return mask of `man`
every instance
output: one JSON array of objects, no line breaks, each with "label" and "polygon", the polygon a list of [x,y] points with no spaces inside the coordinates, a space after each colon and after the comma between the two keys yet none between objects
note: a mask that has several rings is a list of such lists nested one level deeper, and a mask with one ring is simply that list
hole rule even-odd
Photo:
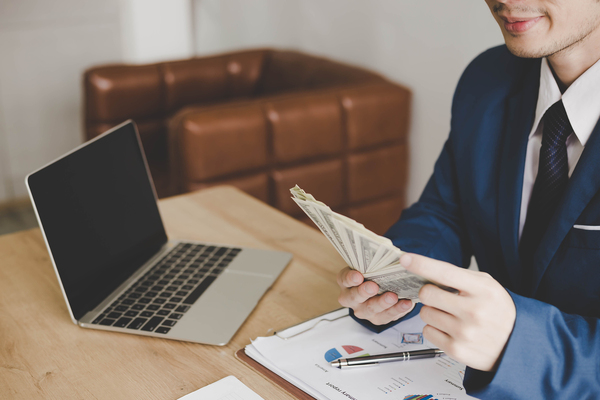
[{"label": "man", "polygon": [[[486,0],[503,34],[506,45],[484,52],[467,67],[456,89],[452,109],[451,132],[420,200],[407,210],[387,234],[399,248],[409,252],[400,261],[409,271],[459,291],[458,295],[428,284],[420,290],[421,317],[426,323],[424,337],[469,367],[464,382],[468,392],[478,397],[498,399],[600,398],[600,155],[600,45],[600,0]],[[408,314],[414,304],[389,292],[378,296],[376,283],[364,282],[361,274],[346,268],[339,273],[340,303],[353,309],[355,317],[377,325],[389,326]],[[473,254],[482,273],[455,267],[468,265]]]}]

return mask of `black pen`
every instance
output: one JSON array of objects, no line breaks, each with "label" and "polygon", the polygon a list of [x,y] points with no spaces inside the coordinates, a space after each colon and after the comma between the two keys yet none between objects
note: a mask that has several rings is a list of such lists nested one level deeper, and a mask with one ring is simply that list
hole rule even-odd
[{"label": "black pen", "polygon": [[331,366],[336,367],[341,369],[350,367],[367,366],[375,365],[386,362],[405,361],[441,356],[444,352],[439,349],[424,349],[426,350],[421,350],[402,352],[383,354],[371,356],[348,358],[342,358],[331,362]]}]

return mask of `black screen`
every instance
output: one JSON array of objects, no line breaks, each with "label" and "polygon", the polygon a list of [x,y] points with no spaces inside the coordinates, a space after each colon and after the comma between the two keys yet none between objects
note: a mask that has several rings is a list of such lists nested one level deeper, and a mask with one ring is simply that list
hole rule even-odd
[{"label": "black screen", "polygon": [[61,280],[75,318],[79,319],[88,311],[95,307],[166,243],[167,239],[134,124],[130,122],[90,143],[33,174],[28,177],[28,185]]}]

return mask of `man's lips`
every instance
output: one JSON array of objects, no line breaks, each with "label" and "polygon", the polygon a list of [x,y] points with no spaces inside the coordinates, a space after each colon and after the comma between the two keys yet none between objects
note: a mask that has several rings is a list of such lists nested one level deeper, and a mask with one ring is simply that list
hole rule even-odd
[{"label": "man's lips", "polygon": [[504,22],[504,26],[507,31],[513,33],[521,33],[526,31],[533,27],[535,24],[543,18],[543,16],[536,17],[532,18],[522,18],[508,17],[502,16],[500,17]]}]

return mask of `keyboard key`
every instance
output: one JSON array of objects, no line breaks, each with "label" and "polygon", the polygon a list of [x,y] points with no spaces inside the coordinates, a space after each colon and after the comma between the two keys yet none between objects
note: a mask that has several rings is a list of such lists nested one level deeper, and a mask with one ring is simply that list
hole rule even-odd
[{"label": "keyboard key", "polygon": [[185,304],[193,304],[209,286],[213,283],[216,278],[217,277],[211,276],[209,276],[204,279],[192,293],[191,291],[190,295],[182,302]]},{"label": "keyboard key", "polygon": [[186,305],[180,305],[175,311],[180,313],[184,313],[190,309],[190,306]]},{"label": "keyboard key", "polygon": [[157,312],[157,316],[158,315],[164,316],[170,314],[170,311],[168,310],[161,310]]},{"label": "keyboard key", "polygon": [[[142,293],[147,291],[148,289],[148,287],[146,286],[139,286],[135,288],[135,292],[139,292]],[[147,283],[148,282],[144,282],[143,284]]]},{"label": "keyboard key", "polygon": [[133,292],[128,295],[129,298],[136,299],[141,297],[141,294],[137,292]]},{"label": "keyboard key", "polygon": [[147,320],[146,318],[137,318],[133,320],[130,325],[127,326],[127,328],[132,329],[140,329]]},{"label": "keyboard key", "polygon": [[159,295],[161,297],[168,298],[172,296],[174,294],[171,292],[164,292]]},{"label": "keyboard key", "polygon": [[107,318],[116,319],[120,318],[122,314],[118,312],[112,312],[107,315]]},{"label": "keyboard key", "polygon": [[136,302],[143,304],[147,304],[151,302],[151,298],[145,297],[140,299]]},{"label": "keyboard key", "polygon": [[165,299],[161,298],[155,298],[153,301],[153,303],[158,304],[163,304],[167,301]]},{"label": "keyboard key", "polygon": [[124,306],[120,305],[122,306],[118,306],[115,308],[115,312],[116,311],[122,312],[128,310],[128,307],[126,306]]},{"label": "keyboard key", "polygon": [[164,288],[164,286],[157,285],[155,286],[150,290],[157,292],[159,292],[163,290]]},{"label": "keyboard key", "polygon": [[109,306],[111,307],[115,307],[119,304],[119,300],[118,300],[114,302]]},{"label": "keyboard key", "polygon": [[171,283],[174,285],[175,285],[179,286],[183,284],[184,282],[181,280],[176,280]]},{"label": "keyboard key", "polygon": [[122,301],[122,304],[127,305],[135,304],[134,303],[135,301],[131,299],[126,299]]},{"label": "keyboard key", "polygon": [[175,325],[178,322],[175,320],[170,320],[168,319],[163,321],[162,325],[169,326],[171,327]]},{"label": "keyboard key", "polygon": [[184,299],[181,297],[172,297],[170,300],[171,302],[178,303],[182,301]]},{"label": "keyboard key", "polygon": [[180,291],[176,292],[176,295],[179,296],[187,296],[188,294],[188,292],[186,291]]},{"label": "keyboard key", "polygon": [[193,286],[191,285],[185,285],[181,288],[184,290],[189,290],[193,289]]},{"label": "keyboard key", "polygon": [[131,322],[132,318],[122,317],[113,325],[115,326],[124,328],[125,327]]},{"label": "keyboard key", "polygon": [[140,304],[136,304],[131,307],[132,310],[140,310],[144,309],[144,305]]},{"label": "keyboard key", "polygon": [[133,317],[137,316],[139,312],[137,311],[129,311],[125,313],[125,316],[132,317]]},{"label": "keyboard key", "polygon": [[145,317],[150,317],[155,314],[154,313],[150,311],[143,311],[140,315],[140,316]]},{"label": "keyboard key", "polygon": [[104,318],[100,323],[100,325],[104,325],[108,326],[112,325],[115,321],[115,319]]},{"label": "keyboard key", "polygon": [[160,307],[160,306],[153,304],[152,304],[145,307],[149,310],[154,311],[159,309]]},{"label": "keyboard key", "polygon": [[159,294],[157,292],[153,291],[149,291],[144,294],[145,297],[155,297]]},{"label": "keyboard key", "polygon": [[178,287],[176,286],[169,286],[164,290],[170,291],[174,291],[178,290]]},{"label": "keyboard key", "polygon": [[189,277],[190,276],[186,274],[182,274],[177,277],[181,280],[187,280]]},{"label": "keyboard key", "polygon": [[112,311],[112,307],[109,307],[105,309],[104,312],[104,313],[108,313]]},{"label": "keyboard key", "polygon": [[163,309],[167,309],[171,310],[175,308],[177,305],[178,304],[168,303],[163,306]]},{"label": "keyboard key", "polygon": [[171,274],[168,274],[163,277],[166,279],[170,279],[168,280],[175,278],[175,275]]},{"label": "keyboard key", "polygon": [[146,287],[151,285],[153,283],[149,281],[145,281],[140,284],[142,286],[146,286]]},{"label": "keyboard key", "polygon": [[198,280],[196,279],[192,279],[187,282],[191,285],[194,285],[198,283]]},{"label": "keyboard key", "polygon": [[163,280],[165,279],[158,281],[157,283],[160,285],[165,285],[169,284],[169,281],[167,280]]},{"label": "keyboard key", "polygon": [[105,315],[106,314],[100,314],[96,319],[92,321],[92,324],[96,324],[100,323],[100,321],[104,319]]},{"label": "keyboard key", "polygon": [[167,318],[179,320],[183,315],[184,314],[177,313],[173,313]]},{"label": "keyboard key", "polygon": [[152,317],[140,330],[152,332],[156,327],[157,328],[164,319],[163,317]]}]

